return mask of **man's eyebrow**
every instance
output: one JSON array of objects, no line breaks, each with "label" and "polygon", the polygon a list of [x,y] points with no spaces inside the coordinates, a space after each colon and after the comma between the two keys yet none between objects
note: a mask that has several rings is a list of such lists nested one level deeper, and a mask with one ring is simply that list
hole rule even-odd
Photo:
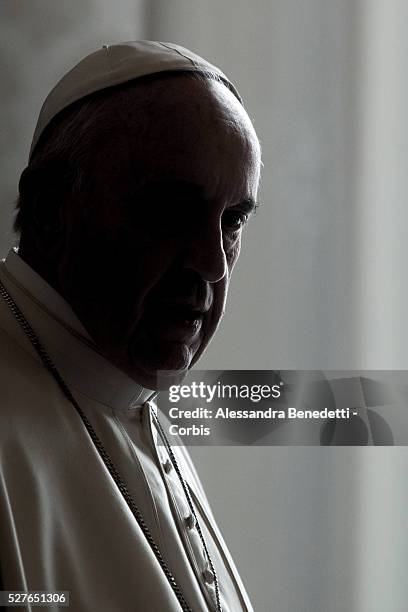
[{"label": "man's eyebrow", "polygon": [[[183,197],[195,197],[204,202],[209,200],[205,195],[203,187],[195,183],[179,179],[158,179],[156,180],[151,180],[141,187],[141,193],[160,196],[164,194],[168,196]],[[246,198],[241,201],[230,205],[230,208],[237,208],[250,215],[256,212],[261,203],[251,198]]]},{"label": "man's eyebrow", "polygon": [[231,206],[231,208],[238,208],[242,211],[250,215],[254,214],[261,204],[257,201],[251,198],[247,198],[249,199],[245,199],[238,203]]}]

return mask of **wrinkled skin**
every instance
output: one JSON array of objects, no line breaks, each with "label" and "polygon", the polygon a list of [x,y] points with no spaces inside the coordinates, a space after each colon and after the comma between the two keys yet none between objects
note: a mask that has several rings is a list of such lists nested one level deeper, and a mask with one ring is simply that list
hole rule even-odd
[{"label": "wrinkled skin", "polygon": [[[201,83],[181,76],[166,84],[150,83],[146,87],[158,89],[149,108],[151,119],[146,130],[140,131],[140,119],[132,118],[132,112],[117,113],[112,124],[112,135],[97,146],[92,169],[93,177],[85,191],[69,198],[62,204],[62,230],[55,256],[52,283],[71,305],[100,351],[107,359],[142,385],[151,389],[167,386],[180,380],[209,343],[223,315],[231,273],[239,255],[242,229],[256,200],[261,162],[259,144],[249,118],[238,101],[226,87],[216,82]],[[165,383],[157,381],[157,371],[166,370]]]}]

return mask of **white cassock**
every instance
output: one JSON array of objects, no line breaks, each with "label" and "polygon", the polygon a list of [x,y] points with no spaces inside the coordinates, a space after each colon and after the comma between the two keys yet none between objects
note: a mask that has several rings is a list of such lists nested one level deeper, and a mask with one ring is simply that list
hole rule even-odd
[{"label": "white cassock", "polygon": [[[0,566],[4,590],[69,591],[71,612],[180,612],[180,605],[144,535],[97,452],[80,418],[43,364],[6,304],[0,296]],[[150,393],[105,360],[93,347],[91,340],[68,304],[12,250],[0,265],[0,278],[30,323],[91,423],[128,487],[186,600],[194,612],[215,610],[215,588],[207,558],[182,488],[164,446],[158,444],[150,405],[144,403]],[[184,447],[173,447],[183,475],[190,486],[197,515],[218,577],[223,612],[247,611],[252,609],[238,574],[216,525],[198,477]]]}]

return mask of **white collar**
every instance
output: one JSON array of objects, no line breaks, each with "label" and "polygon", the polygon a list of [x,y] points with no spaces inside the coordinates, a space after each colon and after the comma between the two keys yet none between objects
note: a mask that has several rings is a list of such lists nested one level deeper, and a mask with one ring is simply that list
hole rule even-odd
[{"label": "white collar", "polygon": [[91,338],[70,306],[61,296],[18,255],[17,249],[11,249],[1,266],[7,288],[37,333],[40,339],[60,370],[68,385],[101,403],[119,410],[132,409],[142,405],[154,392],[141,386],[99,354]]}]

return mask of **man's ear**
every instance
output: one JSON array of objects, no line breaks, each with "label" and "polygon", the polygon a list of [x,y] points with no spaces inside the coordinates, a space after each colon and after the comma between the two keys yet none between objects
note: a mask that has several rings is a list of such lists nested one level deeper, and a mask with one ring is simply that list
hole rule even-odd
[{"label": "man's ear", "polygon": [[65,228],[65,206],[70,190],[66,172],[60,165],[55,164],[45,167],[37,166],[28,166],[23,172],[19,181],[20,207],[24,209],[24,225],[21,229],[23,234],[31,240],[33,246],[41,256],[52,257],[57,255],[64,242]]}]

